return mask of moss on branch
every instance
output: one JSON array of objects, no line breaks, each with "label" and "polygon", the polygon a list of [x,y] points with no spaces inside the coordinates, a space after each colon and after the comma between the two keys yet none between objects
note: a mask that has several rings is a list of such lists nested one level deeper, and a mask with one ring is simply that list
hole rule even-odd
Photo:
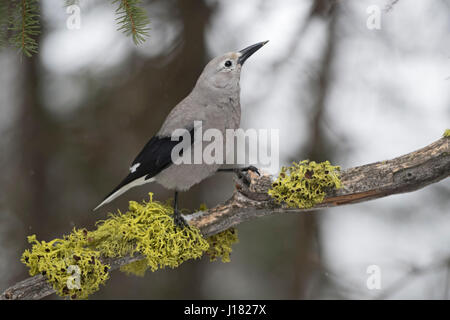
[{"label": "moss on branch", "polygon": [[293,208],[310,208],[323,201],[327,192],[333,188],[338,189],[341,187],[340,174],[340,167],[331,165],[329,161],[318,163],[309,160],[306,160],[296,163],[289,167],[282,167],[281,171],[275,182],[273,182],[272,187],[268,192],[278,203],[284,203]]},{"label": "moss on branch", "polygon": [[153,200],[150,193],[150,201],[141,203],[130,201],[129,210],[125,213],[110,214],[109,218],[98,222],[96,230],[76,229],[69,235],[49,242],[37,241],[35,235],[30,236],[28,240],[32,245],[31,250],[25,250],[22,257],[22,262],[30,268],[30,275],[43,274],[58,294],[62,296],[74,299],[83,299],[99,289],[100,285],[104,284],[109,277],[109,265],[102,263],[102,258],[116,258],[128,256],[143,255],[143,259],[121,267],[120,270],[129,274],[143,276],[148,269],[155,271],[161,268],[169,267],[174,268],[187,260],[200,258],[205,252],[209,255],[212,261],[221,256],[223,262],[228,262],[232,244],[238,241],[235,229],[227,230],[205,240],[199,230],[195,227],[181,228],[174,225],[172,217],[173,209],[168,203],[161,203]]},{"label": "moss on branch", "polygon": [[[339,172],[338,167],[334,167],[336,171],[332,171],[331,179],[336,187],[343,186],[340,190],[330,190],[319,207],[334,207],[367,201],[418,190],[449,177],[449,170],[450,158],[448,157],[450,145],[448,139],[450,133],[447,129],[444,137],[420,149],[386,161],[377,162],[347,169]],[[252,219],[282,213],[300,213],[310,210],[298,209],[288,209],[283,205],[276,205],[271,197],[261,197],[262,194],[266,195],[272,184],[272,177],[268,175],[263,175],[252,180],[252,184],[245,194],[239,190],[226,202],[217,206],[212,209],[197,215],[190,220],[190,224],[197,227],[206,235],[213,235],[223,230]],[[38,275],[19,282],[6,289],[0,296],[0,300],[11,300],[40,299],[49,295],[54,292],[42,276]],[[41,259],[48,254],[55,255],[61,254],[55,250],[56,243],[44,245],[31,236],[30,241],[42,249],[36,251],[32,250],[22,258],[24,262],[30,264],[32,274],[38,274],[44,271],[36,261],[41,253],[45,252]],[[148,268],[145,259],[124,267],[123,271],[145,272]],[[142,258],[138,256],[134,259],[129,257],[105,260],[111,262],[111,270]],[[407,168],[415,179],[395,179],[395,173]],[[311,180],[313,176],[311,170],[306,173],[306,169],[310,167],[308,162],[306,167],[300,170],[292,169],[305,179]],[[294,193],[293,182],[288,179],[288,186],[286,194]],[[284,172],[285,176],[281,176],[277,179],[280,183],[286,176],[287,168]],[[85,240],[88,233],[83,230],[79,230]],[[225,236],[223,248],[227,247],[226,242],[229,237]],[[34,263],[30,263],[30,255],[34,255]],[[70,262],[71,257],[63,254]],[[325,163],[325,167],[329,168],[329,163]],[[44,251],[49,248],[49,252]],[[85,273],[89,276],[89,271]]]},{"label": "moss on branch", "polygon": [[450,137],[450,129],[446,129],[443,135],[443,137]]}]

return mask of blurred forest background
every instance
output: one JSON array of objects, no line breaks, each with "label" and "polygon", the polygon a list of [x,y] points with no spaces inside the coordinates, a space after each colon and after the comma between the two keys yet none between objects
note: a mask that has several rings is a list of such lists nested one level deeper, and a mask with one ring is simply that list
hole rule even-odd
[{"label": "blurred forest background", "polygon": [[[285,165],[303,159],[328,160],[345,168],[390,158],[418,149],[439,138],[450,123],[450,1],[324,0],[309,1],[229,0],[164,0],[143,1],[151,21],[150,37],[143,45],[135,46],[130,38],[117,31],[112,1],[81,0],[81,29],[68,30],[64,1],[42,0],[39,53],[28,59],[10,49],[0,50],[0,286],[4,288],[28,276],[28,270],[19,262],[22,251],[29,247],[25,236],[36,233],[38,239],[49,240],[70,232],[74,226],[91,228],[110,211],[127,209],[127,201],[145,199],[150,190],[162,201],[174,196],[156,184],[136,188],[98,212],[91,210],[126,173],[133,157],[157,130],[172,107],[189,93],[207,61],[217,55],[268,39],[269,43],[244,65],[241,81],[242,128],[280,129],[280,164]],[[148,272],[143,279],[114,272],[106,285],[91,298],[101,299],[333,299],[342,298],[371,299],[384,298],[447,299],[450,294],[450,184],[448,179],[420,191],[351,206],[298,215],[276,216],[249,222],[238,226],[240,243],[235,246],[230,263],[210,262],[207,258],[182,264],[179,268]],[[211,207],[231,196],[234,186],[231,175],[220,173],[180,196],[181,206],[193,210],[203,202]],[[381,271],[381,290],[369,290],[366,285],[369,265],[378,265]],[[381,8],[381,28],[370,30],[366,24],[371,4]]]}]

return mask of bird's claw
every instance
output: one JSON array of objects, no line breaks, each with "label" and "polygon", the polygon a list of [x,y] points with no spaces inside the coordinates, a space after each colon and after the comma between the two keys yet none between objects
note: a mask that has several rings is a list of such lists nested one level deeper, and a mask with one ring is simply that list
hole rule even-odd
[{"label": "bird's claw", "polygon": [[174,220],[174,224],[178,227],[182,228],[182,229],[186,227],[189,228],[189,224],[187,222],[181,215],[182,214],[175,210],[173,218]]},{"label": "bird's claw", "polygon": [[254,166],[248,166],[243,168],[240,170],[245,171],[251,171],[257,174],[259,175],[257,176],[261,176],[261,175],[259,171],[259,169]]},{"label": "bird's claw", "polygon": [[248,167],[240,168],[236,169],[235,172],[239,179],[248,187],[251,185],[251,179],[247,173],[245,172],[249,171],[253,172],[259,175],[260,177],[260,174],[259,169],[253,166],[246,166]]}]

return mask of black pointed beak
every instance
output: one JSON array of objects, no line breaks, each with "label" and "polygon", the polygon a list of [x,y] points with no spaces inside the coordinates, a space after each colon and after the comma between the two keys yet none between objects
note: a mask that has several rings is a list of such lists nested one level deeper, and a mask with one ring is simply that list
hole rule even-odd
[{"label": "black pointed beak", "polygon": [[238,64],[243,65],[246,60],[258,50],[265,45],[265,44],[270,41],[267,40],[267,41],[260,42],[250,46],[238,52],[242,54],[240,56],[238,59]]}]

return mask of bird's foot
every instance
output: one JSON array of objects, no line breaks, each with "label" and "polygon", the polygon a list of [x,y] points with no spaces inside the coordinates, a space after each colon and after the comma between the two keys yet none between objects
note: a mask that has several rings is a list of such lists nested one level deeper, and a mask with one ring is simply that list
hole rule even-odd
[{"label": "bird's foot", "polygon": [[257,174],[259,175],[257,176],[261,176],[261,175],[259,171],[259,169],[254,166],[249,166],[242,168],[241,171],[251,171]]},{"label": "bird's foot", "polygon": [[173,218],[174,220],[174,224],[178,227],[182,228],[182,229],[186,227],[189,228],[189,225],[186,220],[182,217],[181,213],[177,210],[174,210],[174,214]]},{"label": "bird's foot", "polygon": [[260,174],[259,169],[253,166],[249,166],[242,168],[238,168],[234,169],[235,172],[239,179],[243,181],[244,184],[248,187],[249,187],[251,183],[251,179],[247,173],[245,172],[249,171],[253,172],[259,175],[260,177]]}]

